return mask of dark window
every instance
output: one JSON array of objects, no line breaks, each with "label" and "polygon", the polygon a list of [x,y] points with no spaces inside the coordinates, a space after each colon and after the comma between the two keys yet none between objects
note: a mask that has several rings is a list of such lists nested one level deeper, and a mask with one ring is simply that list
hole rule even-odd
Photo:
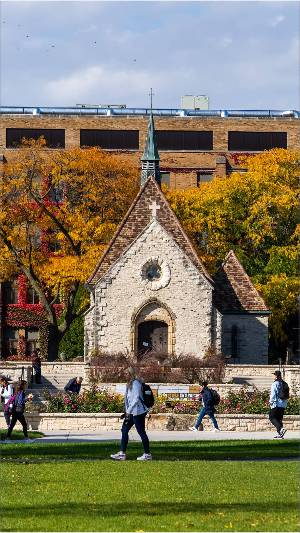
[{"label": "dark window", "polygon": [[259,151],[268,150],[274,148],[287,148],[287,132],[266,132],[232,131],[228,131],[228,149],[232,151],[234,150],[251,151]]},{"label": "dark window", "polygon": [[3,300],[4,304],[17,304],[18,302],[18,286],[17,281],[12,281],[14,282],[4,282],[3,285]]},{"label": "dark window", "polygon": [[211,181],[213,177],[213,173],[212,171],[205,170],[197,172],[197,187],[199,187],[204,183],[209,182]]},{"label": "dark window", "polygon": [[35,304],[39,303],[39,297],[35,290],[31,287],[28,288],[27,299],[27,303],[31,304]]},{"label": "dark window", "polygon": [[213,150],[213,131],[191,131],[157,130],[156,133],[157,146],[159,150],[186,150],[184,151]]},{"label": "dark window", "polygon": [[39,330],[35,328],[26,328],[25,336],[26,340],[26,355],[29,355],[39,348]]},{"label": "dark window", "polygon": [[233,325],[231,329],[231,355],[234,359],[235,358],[238,356],[238,329],[236,325]]},{"label": "dark window", "polygon": [[91,130],[81,129],[80,132],[80,146],[82,147],[86,146],[87,147],[98,146],[104,149],[139,149],[139,130]]},{"label": "dark window", "polygon": [[16,355],[18,350],[19,331],[18,328],[9,327],[5,327],[4,330],[4,344],[5,356],[8,355]]},{"label": "dark window", "polygon": [[46,144],[48,148],[65,148],[65,129],[42,129],[34,128],[36,129],[22,128],[6,128],[6,148],[19,148],[22,142],[22,138],[28,139],[32,139],[36,140],[42,136],[45,138]]},{"label": "dark window", "polygon": [[169,187],[170,187],[170,172],[160,172],[161,180],[161,184],[163,184]]}]

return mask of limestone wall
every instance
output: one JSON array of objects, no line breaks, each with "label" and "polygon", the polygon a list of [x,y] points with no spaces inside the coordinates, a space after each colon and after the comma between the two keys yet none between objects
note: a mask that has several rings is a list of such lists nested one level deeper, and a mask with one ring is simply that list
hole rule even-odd
[{"label": "limestone wall", "polygon": [[[91,414],[87,413],[77,414],[51,413],[42,413],[40,414],[27,414],[26,417],[29,425],[29,429],[43,431],[47,432],[61,430],[68,432],[78,432],[83,433],[88,432],[107,431],[116,430],[116,438],[118,438],[122,422],[120,415],[115,413]],[[269,421],[267,415],[259,415],[242,414],[238,415],[217,415],[218,422],[222,431],[266,431],[275,430]],[[150,430],[173,430],[180,431],[187,430],[189,426],[193,425],[195,421],[195,415],[161,414],[157,414],[150,417],[147,421],[147,428]],[[290,430],[300,430],[300,421],[298,416],[294,415],[284,416],[284,427]],[[212,426],[210,420],[206,417],[203,422],[204,430],[212,431]],[[6,428],[3,415],[0,419],[0,429]],[[21,429],[18,422],[15,429]]]},{"label": "limestone wall", "polygon": [[[110,270],[107,276],[97,284],[95,292],[95,314],[96,320],[95,347],[112,352],[130,352],[134,349],[136,332],[134,318],[144,306],[154,301],[155,305],[149,308],[149,319],[166,320],[164,315],[166,308],[170,318],[169,333],[169,350],[178,353],[189,353],[203,356],[207,348],[211,343],[211,322],[212,288],[208,281],[199,272],[170,236],[157,221],[153,221],[145,231]],[[143,266],[151,259],[163,260],[162,269],[162,283],[159,287],[149,284],[143,277]],[[87,315],[85,325],[88,337],[92,336],[90,317]],[[91,346],[91,342],[89,338],[86,345]]]}]

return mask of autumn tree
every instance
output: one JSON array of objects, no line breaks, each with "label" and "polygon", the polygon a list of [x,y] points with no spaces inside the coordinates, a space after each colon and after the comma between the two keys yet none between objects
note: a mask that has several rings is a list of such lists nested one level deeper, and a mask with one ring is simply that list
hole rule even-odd
[{"label": "autumn tree", "polygon": [[226,177],[217,177],[211,182],[203,185],[198,189],[170,191],[166,193],[169,201],[173,209],[197,247],[201,259],[212,273],[216,270],[229,250],[233,249],[271,309],[270,330],[278,345],[287,341],[289,323],[297,308],[297,298],[299,287],[297,263],[299,239],[299,195],[298,191],[299,173],[299,152],[281,149],[275,149],[270,151],[248,157],[242,164],[248,169],[246,173],[235,172]]},{"label": "autumn tree", "polygon": [[[84,304],[80,306],[74,304],[80,285],[87,280],[118,225],[129,207],[138,189],[138,171],[117,155],[111,155],[97,148],[86,149],[52,150],[46,149],[44,142],[41,138],[38,142],[31,141],[26,143],[13,160],[5,165],[4,173],[1,179],[0,202],[2,208],[0,216],[0,280],[6,280],[20,272],[24,274],[38,295],[49,325],[50,333],[51,359],[56,357],[59,343],[72,324],[84,310]],[[57,316],[54,303],[60,298],[64,305],[63,316]]]}]

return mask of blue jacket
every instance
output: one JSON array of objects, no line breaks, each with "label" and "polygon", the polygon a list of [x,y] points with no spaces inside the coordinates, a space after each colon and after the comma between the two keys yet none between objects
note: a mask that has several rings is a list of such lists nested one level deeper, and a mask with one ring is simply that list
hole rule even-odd
[{"label": "blue jacket", "polygon": [[212,398],[212,395],[208,387],[204,387],[201,393],[203,404],[207,412],[215,412],[215,409]]},{"label": "blue jacket", "polygon": [[281,407],[282,408],[286,408],[287,406],[287,400],[283,400],[279,398],[279,396],[281,385],[280,380],[276,380],[272,383],[269,403],[271,408]]}]

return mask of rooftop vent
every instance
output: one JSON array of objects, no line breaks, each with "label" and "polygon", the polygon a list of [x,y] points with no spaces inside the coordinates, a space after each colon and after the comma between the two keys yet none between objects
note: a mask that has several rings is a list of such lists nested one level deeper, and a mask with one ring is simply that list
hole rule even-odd
[{"label": "rooftop vent", "polygon": [[200,110],[208,110],[209,108],[209,100],[208,96],[204,95],[199,95],[195,96],[191,95],[186,95],[181,97],[181,109]]}]

